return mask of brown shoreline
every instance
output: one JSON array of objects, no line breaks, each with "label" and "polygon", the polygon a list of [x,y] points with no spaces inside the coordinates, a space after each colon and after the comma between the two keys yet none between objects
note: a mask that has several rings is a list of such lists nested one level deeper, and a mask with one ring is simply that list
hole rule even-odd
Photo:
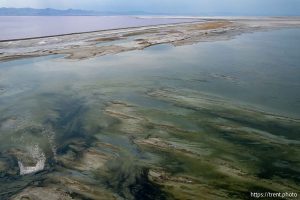
[{"label": "brown shoreline", "polygon": [[[217,18],[203,19],[199,18],[200,22],[188,22],[153,26],[124,28],[100,31],[96,31],[84,33],[78,33],[56,36],[34,38],[5,41],[0,41],[0,63],[17,59],[62,54],[68,59],[81,60],[103,55],[120,53],[125,51],[140,50],[150,46],[161,44],[169,44],[176,46],[188,45],[200,42],[207,41],[227,40],[241,34],[250,32],[259,31],[282,28],[293,28],[300,27],[300,17],[289,17],[277,18],[265,18],[221,19]],[[115,42],[110,45],[109,42]]]}]

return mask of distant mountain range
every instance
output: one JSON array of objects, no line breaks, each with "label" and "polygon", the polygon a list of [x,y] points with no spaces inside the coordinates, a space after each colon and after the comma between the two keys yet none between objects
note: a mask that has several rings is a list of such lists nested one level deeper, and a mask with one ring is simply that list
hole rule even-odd
[{"label": "distant mountain range", "polygon": [[148,13],[139,11],[121,12],[103,12],[99,11],[83,10],[74,9],[60,10],[49,8],[44,9],[24,8],[8,8],[2,7],[4,8],[0,8],[0,16],[93,16],[114,15],[146,15],[146,14],[150,15],[154,13]]},{"label": "distant mountain range", "polygon": [[[27,8],[10,8],[2,7],[0,10],[0,16],[101,16],[124,15],[168,15],[172,16],[172,15],[176,16],[180,15],[185,16],[183,15],[192,16],[257,16],[252,13],[235,11],[236,12],[207,12],[203,10],[196,13],[187,13],[183,11],[178,13],[167,12],[165,13],[157,13],[138,11],[97,11],[89,10],[71,9],[63,10],[48,8],[43,9]],[[282,15],[282,16],[299,16],[299,14],[286,13]],[[261,14],[258,16],[281,16],[281,15],[275,15]]]}]

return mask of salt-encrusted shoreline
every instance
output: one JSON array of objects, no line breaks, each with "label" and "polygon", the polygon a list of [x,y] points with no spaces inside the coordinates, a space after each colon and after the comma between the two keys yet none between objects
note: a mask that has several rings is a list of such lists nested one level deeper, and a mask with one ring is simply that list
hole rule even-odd
[{"label": "salt-encrusted shoreline", "polygon": [[247,18],[207,18],[198,22],[141,27],[120,29],[103,31],[97,31],[85,33],[79,33],[57,36],[7,41],[0,42],[0,62],[30,57],[35,57],[59,54],[63,54],[68,59],[82,59],[134,50],[141,50],[147,47],[159,44],[171,44],[175,46],[179,46],[192,44],[203,41],[208,41],[225,40],[244,33],[282,28],[295,28],[300,27],[300,18],[296,17],[252,18]]}]

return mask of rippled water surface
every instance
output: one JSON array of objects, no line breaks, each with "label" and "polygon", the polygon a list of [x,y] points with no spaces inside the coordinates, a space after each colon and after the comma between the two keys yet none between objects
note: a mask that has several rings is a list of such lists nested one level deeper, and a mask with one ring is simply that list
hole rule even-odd
[{"label": "rippled water surface", "polygon": [[[112,193],[126,199],[165,199],[179,192],[186,187],[198,191],[197,187],[189,185],[189,181],[206,185],[214,190],[231,191],[238,196],[253,188],[264,189],[273,180],[276,187],[281,188],[280,182],[275,180],[287,179],[289,184],[299,183],[299,160],[291,155],[299,155],[299,121],[272,121],[271,116],[262,117],[262,111],[280,116],[299,119],[300,115],[300,29],[287,29],[274,31],[246,34],[231,40],[202,43],[188,46],[176,47],[165,45],[152,46],[142,51],[135,51],[78,61],[67,60],[60,56],[51,56],[6,62],[0,64],[0,193],[3,199],[20,192],[29,185],[40,185],[44,187],[54,187],[53,183],[66,184],[81,184],[103,189],[108,196]],[[164,170],[175,176],[184,176],[186,179],[166,179],[159,183],[162,189],[148,179],[145,170]],[[221,159],[243,172],[247,180],[231,178],[233,172],[219,167]],[[89,191],[70,185],[68,191],[88,197]],[[259,179],[266,179],[266,184],[256,185]],[[169,185],[183,184],[184,186],[173,189]],[[285,155],[281,148],[288,148],[289,156]],[[248,108],[257,111],[249,114]],[[214,98],[219,99],[214,106]],[[213,171],[201,174],[208,169]],[[157,145],[151,146],[155,140]],[[228,178],[220,178],[221,174]]]}]

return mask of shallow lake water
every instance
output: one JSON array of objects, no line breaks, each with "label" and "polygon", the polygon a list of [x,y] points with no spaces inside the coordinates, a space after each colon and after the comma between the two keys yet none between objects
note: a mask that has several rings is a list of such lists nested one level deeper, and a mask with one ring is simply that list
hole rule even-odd
[{"label": "shallow lake water", "polygon": [[[8,197],[13,195],[32,184],[47,186],[61,176],[70,177],[87,185],[96,185],[125,199],[166,199],[173,190],[167,187],[159,191],[155,189],[157,185],[132,181],[143,175],[143,169],[158,166],[174,175],[191,177],[217,189],[224,189],[225,185],[215,185],[214,179],[219,180],[214,171],[204,175],[199,171],[219,164],[215,158],[230,160],[255,178],[249,178],[247,184],[243,182],[245,189],[264,187],[249,183],[262,177],[272,181],[273,176],[299,183],[299,161],[295,158],[285,158],[280,148],[268,142],[256,147],[243,155],[236,155],[236,151],[240,151],[256,143],[255,137],[277,138],[278,142],[293,144],[289,147],[290,155],[297,155],[299,144],[300,90],[300,29],[284,29],[274,31],[245,34],[227,41],[206,42],[187,46],[175,47],[166,44],[153,46],[141,51],[134,51],[77,61],[68,60],[60,56],[51,56],[19,60],[0,63],[0,171],[0,195]],[[178,146],[178,152],[172,151],[162,145],[151,150],[147,149],[150,141],[141,141],[155,136],[167,140],[169,145]],[[85,166],[90,160],[98,158],[92,151],[101,151],[107,158],[104,170],[96,171],[101,166]],[[240,135],[233,137],[219,128],[227,125],[231,127],[241,126],[238,133],[247,133],[247,139],[252,138],[250,142]],[[265,121],[262,113],[295,119],[291,122]],[[205,164],[197,159],[184,155],[190,151],[205,155],[214,162]],[[244,195],[246,190],[237,188],[233,196]],[[75,193],[84,196],[89,192],[68,188]],[[32,169],[24,166],[35,166],[36,174],[27,173]],[[275,152],[264,160],[264,156],[269,150]],[[274,162],[274,166],[261,168],[268,162]],[[83,162],[78,166],[73,163],[75,158]],[[245,164],[247,159],[254,159],[252,164]],[[139,185],[138,189],[131,190],[134,184]],[[126,181],[120,179],[125,173],[127,177]],[[139,196],[144,194],[153,193],[153,196]],[[210,99],[208,103],[202,104],[206,98]],[[214,108],[214,98],[219,100]],[[61,184],[69,183],[66,178]],[[236,119],[231,113],[238,113]],[[280,159],[275,162],[275,155]],[[218,138],[210,141],[210,137]],[[182,156],[180,150],[185,149]],[[188,136],[183,134],[197,134]],[[249,114],[248,109],[254,112]]]}]

